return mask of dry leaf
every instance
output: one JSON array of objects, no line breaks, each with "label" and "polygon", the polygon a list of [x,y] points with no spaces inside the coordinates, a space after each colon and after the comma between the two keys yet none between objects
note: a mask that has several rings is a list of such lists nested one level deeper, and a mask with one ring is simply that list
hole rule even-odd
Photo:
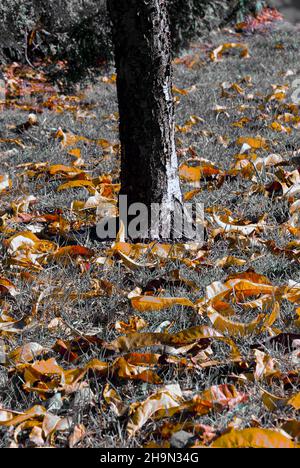
[{"label": "dry leaf", "polygon": [[174,385],[169,385],[163,388],[158,392],[152,395],[144,401],[140,403],[134,404],[131,407],[131,414],[127,426],[127,433],[129,437],[133,437],[137,431],[139,431],[150,418],[160,411],[163,411],[163,415],[167,417],[168,410],[180,406],[183,398],[181,390],[178,384]]},{"label": "dry leaf", "polygon": [[185,307],[190,307],[194,308],[194,304],[190,300],[186,298],[182,298],[170,297],[170,298],[151,296],[142,296],[131,299],[131,304],[134,309],[140,312],[146,312],[159,311],[173,306],[178,305]]},{"label": "dry leaf", "polygon": [[226,43],[221,45],[214,50],[210,53],[210,59],[213,61],[219,61],[222,57],[224,53],[230,50],[235,49],[241,49],[240,56],[242,58],[249,58],[250,56],[249,50],[247,46],[247,45],[239,43]]},{"label": "dry leaf", "polygon": [[296,445],[288,436],[274,430],[269,429],[249,428],[251,429],[238,430],[234,430],[218,438],[212,443],[211,447],[216,448],[290,448],[288,449],[296,448]]}]

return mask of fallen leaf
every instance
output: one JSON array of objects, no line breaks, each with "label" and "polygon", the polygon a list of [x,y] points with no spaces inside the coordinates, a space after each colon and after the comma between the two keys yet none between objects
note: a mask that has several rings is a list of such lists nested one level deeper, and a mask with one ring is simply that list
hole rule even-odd
[{"label": "fallen leaf", "polygon": [[140,296],[131,299],[131,304],[134,309],[140,312],[146,312],[159,311],[173,306],[178,305],[185,307],[190,307],[195,308],[194,304],[187,298],[183,298],[169,297],[170,298],[151,296]]},{"label": "fallen leaf", "polygon": [[131,406],[130,414],[130,418],[127,425],[127,433],[130,438],[134,436],[144,425],[148,420],[158,412],[162,410],[164,411],[164,415],[167,415],[168,410],[180,406],[183,399],[181,390],[178,384],[173,385],[168,385],[142,402]]},{"label": "fallen leaf", "polygon": [[230,50],[235,49],[241,49],[240,56],[242,58],[249,58],[250,56],[249,50],[247,45],[239,43],[226,43],[221,45],[215,49],[210,53],[210,59],[213,61],[220,61],[224,53]]},{"label": "fallen leaf", "polygon": [[290,448],[288,449],[296,448],[296,445],[288,436],[274,430],[269,429],[249,428],[250,429],[238,430],[234,430],[216,439],[211,445],[212,448]]},{"label": "fallen leaf", "polygon": [[82,424],[76,424],[72,433],[69,437],[68,441],[69,443],[69,448],[73,448],[81,441],[82,441],[85,436],[87,431],[86,430],[85,426]]},{"label": "fallen leaf", "polygon": [[12,183],[8,175],[6,174],[4,175],[0,175],[0,194],[5,192],[12,187]]},{"label": "fallen leaf", "polygon": [[117,391],[108,384],[107,383],[104,389],[103,394],[104,399],[106,402],[111,408],[115,414],[119,417],[123,416],[128,410],[127,406],[124,404],[120,396]]}]

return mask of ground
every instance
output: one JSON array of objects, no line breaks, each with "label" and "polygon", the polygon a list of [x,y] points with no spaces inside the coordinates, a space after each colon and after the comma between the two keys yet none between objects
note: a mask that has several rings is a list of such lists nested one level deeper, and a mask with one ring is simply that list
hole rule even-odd
[{"label": "ground", "polygon": [[293,23],[298,23],[300,19],[300,6],[298,1],[296,0],[271,0],[271,2],[270,2],[272,6],[279,9],[286,19]]},{"label": "ground", "polygon": [[[299,166],[299,123],[296,79],[300,79],[298,63],[300,30],[281,24],[273,30],[241,35],[232,30],[210,35],[205,42],[196,42],[174,62],[174,95],[176,100],[177,144],[182,185],[187,200],[203,202],[205,207],[206,240],[203,246],[133,246],[123,243],[101,243],[94,237],[95,205],[116,199],[119,165],[116,87],[112,68],[77,87],[72,96],[63,95],[50,85],[39,94],[40,76],[28,68],[25,72],[33,75],[26,89],[30,94],[16,99],[20,78],[17,70],[6,70],[13,99],[7,102],[0,117],[0,208],[2,255],[0,262],[0,360],[0,446],[28,446],[129,447],[174,445],[174,433],[185,430],[189,446],[228,446],[294,446],[299,439],[299,314],[300,249],[298,216]],[[219,45],[232,42],[245,44],[250,54],[247,58],[244,48],[229,49],[216,58],[211,54]],[[88,210],[85,201],[99,193],[103,199],[90,200]],[[153,302],[153,296],[170,300]],[[73,186],[59,187],[72,180]]]}]

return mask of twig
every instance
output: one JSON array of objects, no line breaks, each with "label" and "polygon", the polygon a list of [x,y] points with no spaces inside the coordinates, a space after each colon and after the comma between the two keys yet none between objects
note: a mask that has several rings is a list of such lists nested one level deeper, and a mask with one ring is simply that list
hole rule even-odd
[{"label": "twig", "polygon": [[72,331],[78,335],[83,339],[89,343],[91,342],[84,336],[84,334],[77,329],[75,328],[71,325],[63,318],[63,320],[62,318],[64,324]]},{"label": "twig", "polygon": [[26,30],[25,37],[25,58],[29,66],[34,69],[36,68],[32,63],[29,58],[28,55],[28,33]]}]

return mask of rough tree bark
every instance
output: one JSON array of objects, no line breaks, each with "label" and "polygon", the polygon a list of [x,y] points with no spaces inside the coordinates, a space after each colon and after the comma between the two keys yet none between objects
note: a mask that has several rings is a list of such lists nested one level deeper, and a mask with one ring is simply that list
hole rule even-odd
[{"label": "rough tree bark", "polygon": [[175,201],[183,202],[179,181],[174,128],[174,109],[172,89],[171,40],[167,10],[167,0],[108,0],[108,6],[113,27],[113,38],[117,76],[117,86],[120,120],[121,160],[121,194],[128,196],[128,203],[143,203],[148,206],[152,203],[164,203],[172,210]]}]

